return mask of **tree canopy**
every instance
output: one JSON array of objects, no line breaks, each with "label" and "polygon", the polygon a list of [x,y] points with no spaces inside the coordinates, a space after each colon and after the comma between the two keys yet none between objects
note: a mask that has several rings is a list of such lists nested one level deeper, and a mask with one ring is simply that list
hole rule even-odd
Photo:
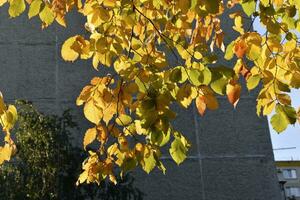
[{"label": "tree canopy", "polygon": [[[93,68],[100,71],[104,67],[112,68],[113,73],[93,78],[89,84],[83,88],[76,101],[77,106],[83,106],[85,117],[92,123],[91,128],[86,131],[83,141],[83,145],[85,149],[90,145],[98,144],[97,148],[89,151],[89,156],[83,163],[83,171],[78,180],[78,184],[94,182],[98,183],[107,178],[116,184],[115,169],[119,169],[121,174],[140,166],[147,174],[156,167],[165,173],[165,168],[161,160],[161,147],[169,145],[169,154],[178,165],[184,161],[191,143],[170,124],[177,115],[171,107],[177,103],[183,108],[188,108],[194,102],[201,116],[208,110],[214,110],[219,108],[218,95],[227,96],[229,102],[235,107],[239,101],[243,84],[249,91],[258,88],[257,103],[257,115],[268,115],[275,111],[271,119],[272,126],[278,132],[284,131],[288,125],[297,123],[300,115],[299,109],[292,107],[289,93],[291,89],[300,87],[300,50],[298,37],[300,29],[300,0],[231,0],[223,2],[219,0],[53,0],[0,0],[0,6],[7,4],[10,17],[18,17],[28,8],[28,18],[37,17],[41,19],[43,29],[55,22],[67,28],[65,17],[72,9],[87,18],[83,28],[89,32],[89,38],[76,34],[65,41],[62,46],[61,55],[64,60],[73,62],[79,59],[91,59]],[[16,110],[13,106],[6,107],[1,96],[0,106],[1,122],[6,134],[5,146],[1,148],[0,161],[9,160],[15,149],[8,133],[17,117]],[[256,19],[260,21],[261,26],[266,30],[262,35],[253,30],[253,24]],[[233,26],[223,30],[224,22],[228,23],[231,19]],[[222,65],[224,59],[230,61],[230,66]],[[232,29],[237,33],[237,37],[232,39]],[[225,46],[224,41],[232,40]]]}]

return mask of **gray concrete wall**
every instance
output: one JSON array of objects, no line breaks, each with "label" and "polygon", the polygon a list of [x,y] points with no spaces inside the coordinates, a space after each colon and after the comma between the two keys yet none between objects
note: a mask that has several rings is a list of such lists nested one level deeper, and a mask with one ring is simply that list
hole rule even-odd
[{"label": "gray concrete wall", "polygon": [[[220,97],[221,108],[214,112],[208,112],[205,117],[199,117],[194,106],[187,111],[181,110],[175,125],[180,130],[192,141],[193,146],[187,160],[178,167],[166,154],[163,161],[167,167],[167,172],[165,176],[156,171],[148,175],[138,170],[135,174],[137,183],[146,195],[145,200],[152,200],[166,199],[175,200],[279,200],[280,197],[268,127],[266,118],[258,118],[255,113],[255,95],[250,95],[245,91],[235,111],[225,98]],[[80,31],[85,20],[75,15],[68,16],[69,28],[65,29],[55,25],[41,32],[38,20],[34,19],[29,22],[25,15],[16,19],[9,19],[6,8],[1,8],[0,13],[0,88],[6,99],[12,100],[22,98],[33,101],[42,110],[49,113],[58,113],[67,108],[72,108],[77,121],[80,122],[80,131],[74,135],[78,144],[81,145],[83,133],[89,124],[83,117],[82,108],[75,107],[75,99],[83,87],[94,76],[103,73],[103,68],[98,72],[92,69],[90,61],[78,61],[74,63],[65,63],[60,56],[60,48],[64,40]]]}]

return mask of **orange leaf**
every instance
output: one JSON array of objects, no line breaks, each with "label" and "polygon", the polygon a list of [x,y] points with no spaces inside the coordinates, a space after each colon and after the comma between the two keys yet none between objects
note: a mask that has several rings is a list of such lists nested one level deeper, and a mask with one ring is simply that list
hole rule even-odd
[{"label": "orange leaf", "polygon": [[203,96],[198,96],[196,99],[196,106],[198,111],[201,116],[203,116],[205,113],[206,108],[206,104],[204,100]]},{"label": "orange leaf", "polygon": [[226,89],[226,93],[229,101],[235,108],[240,98],[241,90],[241,85],[238,83],[232,81],[227,85]]},{"label": "orange leaf", "polygon": [[247,50],[247,45],[245,41],[244,40],[240,40],[235,44],[234,49],[234,51],[236,55],[238,58],[242,58],[245,54]]},{"label": "orange leaf", "polygon": [[97,129],[96,127],[98,133],[99,133],[97,136],[97,138],[100,142],[105,143],[107,141],[108,137],[108,131],[106,127],[101,125],[99,125],[98,127],[97,125]]},{"label": "orange leaf", "polygon": [[215,96],[213,95],[206,95],[204,100],[206,104],[207,108],[209,108],[211,110],[215,110],[219,108],[219,104]]}]

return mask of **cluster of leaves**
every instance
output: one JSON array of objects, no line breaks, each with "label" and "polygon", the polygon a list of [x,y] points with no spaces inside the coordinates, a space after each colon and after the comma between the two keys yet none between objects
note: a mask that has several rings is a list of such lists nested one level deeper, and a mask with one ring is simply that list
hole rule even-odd
[{"label": "cluster of leaves", "polygon": [[11,137],[10,131],[13,127],[18,118],[17,113],[17,111],[14,105],[9,105],[7,106],[4,102],[4,101],[1,91],[0,94],[0,125],[2,126],[2,130],[5,135],[4,136],[4,145],[0,147],[0,165],[5,161],[9,161],[11,157],[15,154],[16,148],[14,142]]},{"label": "cluster of leaves", "polygon": [[[112,67],[115,73],[93,78],[88,86],[84,87],[77,100],[77,105],[83,106],[85,116],[94,126],[87,130],[83,142],[85,148],[89,145],[98,144],[99,148],[89,151],[89,157],[83,162],[83,172],[79,178],[78,183],[100,182],[107,178],[116,184],[115,169],[119,168],[122,174],[138,166],[148,173],[156,167],[165,172],[165,168],[161,160],[161,147],[168,146],[171,157],[178,165],[185,160],[190,144],[184,136],[171,126],[176,114],[172,109],[175,103],[187,108],[194,102],[200,114],[204,115],[207,110],[216,110],[219,105],[216,95],[226,95],[230,103],[235,107],[239,101],[242,87],[240,83],[245,82],[249,90],[254,90],[261,82],[262,86],[257,98],[257,115],[268,115],[275,109],[275,114],[271,120],[274,129],[281,133],[290,124],[295,124],[300,115],[291,105],[291,100],[288,94],[291,88],[300,88],[300,49],[297,34],[300,30],[299,12],[300,5],[298,0],[230,0],[225,3],[219,0],[86,0],[44,0],[26,1],[29,6],[29,17],[39,15],[44,27],[49,25],[55,20],[65,27],[64,17],[73,7],[86,18],[85,29],[90,32],[89,39],[77,34],[64,42],[61,53],[64,60],[73,62],[78,59],[91,59],[93,67],[98,70],[99,66]],[[232,19],[238,37],[225,47],[223,40],[228,36],[222,29],[222,21]],[[25,10],[26,4],[24,0],[8,0],[10,16],[15,17]],[[266,31],[263,35],[252,31],[252,24],[257,17]],[[219,65],[223,58],[236,63],[234,67]],[[240,5],[243,9],[231,9]],[[7,0],[1,0],[0,5],[4,4]],[[243,23],[246,19],[251,23]],[[228,18],[225,13],[230,13]]]},{"label": "cluster of leaves", "polygon": [[28,199],[32,200],[57,199],[72,199],[77,200],[88,199],[95,199],[110,200],[114,199],[129,200],[138,200],[142,199],[142,194],[138,189],[133,186],[133,178],[128,175],[123,179],[118,180],[118,185],[103,182],[100,187],[97,185],[88,185],[76,187],[75,182],[80,172],[80,164],[86,155],[81,149],[71,146],[70,135],[72,130],[76,127],[69,112],[66,112],[60,117],[49,115],[44,115],[40,113],[30,104],[23,101],[18,101],[16,105],[19,112],[19,120],[15,127],[13,132],[16,138],[17,151],[11,162],[7,162],[0,167],[0,198],[10,200],[23,200]]}]

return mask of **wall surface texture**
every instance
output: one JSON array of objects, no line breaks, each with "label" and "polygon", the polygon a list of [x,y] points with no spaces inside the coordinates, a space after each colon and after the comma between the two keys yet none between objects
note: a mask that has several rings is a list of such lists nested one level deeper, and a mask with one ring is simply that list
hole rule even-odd
[{"label": "wall surface texture", "polygon": [[[255,113],[255,96],[245,91],[235,111],[225,98],[219,98],[221,108],[214,112],[208,112],[205,117],[200,117],[192,105],[188,111],[180,110],[175,126],[189,138],[193,145],[188,158],[182,165],[177,166],[167,154],[164,158],[164,162],[167,168],[167,175],[162,175],[159,171],[155,171],[149,175],[139,171],[135,172],[137,184],[146,195],[145,200],[272,200],[279,200],[280,196],[268,127],[266,118],[258,118]],[[64,109],[73,108],[73,113],[80,124],[80,131],[74,134],[76,144],[81,145],[84,130],[91,125],[83,118],[82,108],[75,107],[75,99],[83,87],[94,76],[105,73],[106,67],[100,67],[99,73],[91,67],[91,61],[78,61],[74,63],[65,63],[60,56],[60,48],[64,40],[80,32],[86,34],[81,30],[85,20],[72,13],[68,18],[69,25],[67,29],[54,25],[41,32],[39,20],[35,19],[28,21],[26,14],[16,19],[9,19],[6,8],[1,8],[0,13],[0,89],[7,100],[26,99],[33,101],[42,110],[48,113],[61,113]],[[230,23],[224,26],[231,27]]]}]

